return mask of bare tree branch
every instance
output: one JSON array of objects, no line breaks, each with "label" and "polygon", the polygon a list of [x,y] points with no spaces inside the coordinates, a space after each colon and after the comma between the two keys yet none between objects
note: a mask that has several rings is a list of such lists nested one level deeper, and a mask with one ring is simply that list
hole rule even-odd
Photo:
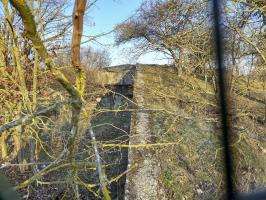
[{"label": "bare tree branch", "polygon": [[60,102],[51,105],[41,110],[36,111],[19,119],[13,121],[6,124],[0,126],[0,137],[3,133],[3,132],[8,130],[12,128],[27,122],[37,116],[40,116],[47,113],[48,112],[55,110],[61,107],[67,103],[68,102]]}]

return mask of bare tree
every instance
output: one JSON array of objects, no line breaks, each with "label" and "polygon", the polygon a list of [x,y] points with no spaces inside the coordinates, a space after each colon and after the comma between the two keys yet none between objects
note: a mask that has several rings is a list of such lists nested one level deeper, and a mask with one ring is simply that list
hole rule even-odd
[{"label": "bare tree", "polygon": [[159,0],[155,1],[144,1],[134,15],[124,22],[116,26],[116,43],[119,45],[131,41],[135,42],[140,54],[151,51],[159,51],[171,57],[181,73],[186,64],[185,63],[187,52],[191,55],[203,54],[204,50],[201,43],[208,40],[208,31],[206,25],[206,4],[202,1],[198,1],[188,0],[184,1],[170,0],[165,1],[163,0]]},{"label": "bare tree", "polygon": [[110,66],[111,62],[111,60],[109,52],[107,50],[103,50],[90,47],[82,49],[82,54],[81,52],[82,59],[82,63],[88,68],[104,68]]}]

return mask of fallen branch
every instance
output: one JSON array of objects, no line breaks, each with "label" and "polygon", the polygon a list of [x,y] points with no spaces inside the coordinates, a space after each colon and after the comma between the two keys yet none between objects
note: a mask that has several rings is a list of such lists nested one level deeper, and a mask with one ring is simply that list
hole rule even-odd
[{"label": "fallen branch", "polygon": [[180,139],[180,140],[176,142],[160,143],[156,143],[148,144],[150,143],[142,144],[129,144],[131,145],[123,144],[103,144],[100,146],[105,147],[112,147],[127,148],[139,148],[152,147],[165,146],[172,145],[176,145],[180,144],[180,143],[183,139],[184,138]]},{"label": "fallen branch", "polygon": [[102,165],[100,156],[98,150],[97,144],[94,132],[93,131],[91,127],[89,130],[92,141],[93,146],[94,148],[96,159],[97,165],[97,169],[99,178],[100,186],[102,192],[104,196],[104,199],[107,200],[111,200],[111,198],[109,194],[109,192],[107,188],[105,179],[105,175],[102,169]]}]

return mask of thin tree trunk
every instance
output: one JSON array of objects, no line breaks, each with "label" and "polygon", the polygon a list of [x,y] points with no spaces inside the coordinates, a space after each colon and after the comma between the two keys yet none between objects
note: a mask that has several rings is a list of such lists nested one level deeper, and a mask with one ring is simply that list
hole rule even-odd
[{"label": "thin tree trunk", "polygon": [[[35,49],[34,53],[35,57],[34,62],[33,74],[32,99],[32,109],[35,110],[36,110],[37,104],[37,80],[38,70],[39,60],[38,53]],[[36,131],[31,131],[31,137],[29,141],[30,155],[30,162],[32,163],[36,162],[37,155],[36,148],[37,140],[34,139],[35,135],[35,134],[39,134],[35,125],[34,123],[32,129]],[[37,172],[37,165],[32,165],[32,170],[33,174],[36,174]]]},{"label": "thin tree trunk", "polygon": [[24,156],[25,144],[25,143],[22,137],[23,126],[21,125],[16,127],[13,134],[15,149],[15,151],[17,155],[17,160],[19,164],[22,164],[19,167],[21,173],[25,173],[24,172],[29,169],[28,168],[25,164],[24,166],[23,164],[27,163],[27,162]]}]

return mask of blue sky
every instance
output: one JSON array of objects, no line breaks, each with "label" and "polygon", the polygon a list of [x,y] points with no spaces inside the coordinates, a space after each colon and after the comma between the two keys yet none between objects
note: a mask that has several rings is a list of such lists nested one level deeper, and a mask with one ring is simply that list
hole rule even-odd
[{"label": "blue sky", "polygon": [[[96,6],[89,10],[86,16],[86,20],[84,30],[85,35],[95,35],[112,30],[115,25],[125,20],[134,13],[134,12],[140,5],[143,0],[98,0]],[[167,60],[163,59],[162,60],[163,56],[157,53],[150,53],[142,56],[138,59],[133,59],[126,53],[132,45],[129,44],[118,47],[114,45],[114,37],[113,33],[103,37],[97,40],[101,43],[92,42],[88,43],[87,45],[92,46],[98,48],[104,48],[108,50],[111,54],[112,61],[112,65],[115,65],[129,63],[137,63],[135,62],[144,63],[152,63],[163,64],[167,63]]]}]

